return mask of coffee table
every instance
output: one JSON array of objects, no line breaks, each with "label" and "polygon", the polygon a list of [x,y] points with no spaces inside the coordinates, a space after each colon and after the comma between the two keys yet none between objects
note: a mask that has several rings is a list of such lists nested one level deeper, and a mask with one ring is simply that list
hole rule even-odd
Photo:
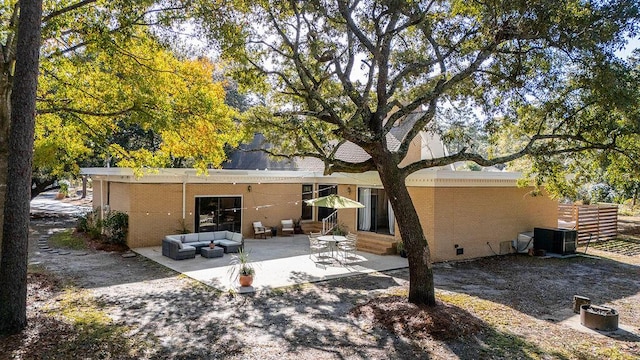
[{"label": "coffee table", "polygon": [[221,247],[216,246],[215,248],[205,247],[201,248],[201,252],[200,252],[202,257],[209,258],[223,257],[224,251],[225,250]]}]

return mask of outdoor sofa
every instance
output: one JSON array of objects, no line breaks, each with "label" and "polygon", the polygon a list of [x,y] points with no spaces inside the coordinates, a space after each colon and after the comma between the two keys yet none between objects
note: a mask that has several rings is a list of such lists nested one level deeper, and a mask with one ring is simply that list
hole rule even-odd
[{"label": "outdoor sofa", "polygon": [[196,254],[200,254],[200,249],[208,245],[213,241],[215,245],[222,247],[225,253],[235,253],[242,249],[244,245],[244,240],[242,234],[229,231],[216,231],[214,232],[207,232],[183,234],[169,235],[165,236],[162,243],[162,254],[175,260],[194,258]]}]

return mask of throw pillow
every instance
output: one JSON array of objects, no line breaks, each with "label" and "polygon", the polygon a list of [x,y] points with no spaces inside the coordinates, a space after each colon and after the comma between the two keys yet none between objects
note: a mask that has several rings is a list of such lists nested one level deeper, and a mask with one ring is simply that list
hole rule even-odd
[{"label": "throw pillow", "polygon": [[185,235],[181,235],[180,238],[181,243],[185,243],[186,239],[186,236]]}]

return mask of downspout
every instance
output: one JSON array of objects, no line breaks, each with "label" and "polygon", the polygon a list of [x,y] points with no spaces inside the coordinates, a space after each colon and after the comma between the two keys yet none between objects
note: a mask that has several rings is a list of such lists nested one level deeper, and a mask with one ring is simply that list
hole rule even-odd
[{"label": "downspout", "polygon": [[104,220],[104,200],[103,195],[104,183],[103,179],[100,179],[100,211],[101,219]]},{"label": "downspout", "polygon": [[184,179],[183,177],[182,188],[182,219],[185,220],[186,218],[186,180],[187,182],[186,176]]}]

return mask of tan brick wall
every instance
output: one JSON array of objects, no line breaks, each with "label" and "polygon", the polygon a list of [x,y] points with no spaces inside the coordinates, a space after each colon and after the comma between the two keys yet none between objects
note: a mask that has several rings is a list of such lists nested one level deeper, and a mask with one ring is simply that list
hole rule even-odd
[{"label": "tan brick wall", "polygon": [[[100,207],[101,201],[100,197],[101,195],[101,189],[102,185],[100,181],[93,181],[92,184],[92,208],[95,209]],[[106,192],[105,190],[103,196],[104,198],[104,202],[106,205]],[[106,190],[106,181],[105,183],[105,188]]]},{"label": "tan brick wall", "polygon": [[[195,196],[242,196],[242,234],[247,238],[254,238],[252,222],[261,221],[264,226],[273,227],[279,227],[282,219],[298,219],[301,215],[302,204],[301,200],[302,184],[239,184],[187,184],[187,212],[195,212]],[[194,226],[193,215],[187,213],[187,223],[192,230]],[[251,192],[247,189],[251,185]]]},{"label": "tan brick wall", "polygon": [[[110,209],[119,211],[124,212],[130,212],[131,197],[129,192],[131,188],[130,184],[124,183],[119,183],[111,182],[109,185],[109,201]],[[107,187],[105,183],[105,188]]]},{"label": "tan brick wall", "polygon": [[[357,230],[357,209],[340,209],[338,213],[338,223],[346,227],[345,231],[356,232]],[[343,196],[349,198],[353,200],[357,200],[357,193],[356,186],[350,185],[338,185],[338,195]]]},{"label": "tan brick wall", "polygon": [[[261,221],[266,226],[280,226],[280,220],[300,217],[302,205],[301,200],[302,185],[298,184],[250,184],[252,191],[248,191],[249,184],[186,184],[185,211],[185,225],[190,231],[194,231],[195,217],[195,196],[238,196],[242,198],[243,209],[242,214],[242,227],[241,231],[244,237],[253,238],[253,221]],[[181,227],[182,211],[182,184],[119,184],[125,188],[130,187],[129,196],[131,207],[129,212],[130,224],[128,243],[130,247],[158,246],[165,235],[177,233]],[[124,203],[124,199],[116,199],[112,197],[112,208],[119,207],[116,202]]]},{"label": "tan brick wall", "polygon": [[[504,241],[510,241],[516,238],[518,233],[533,230],[533,227],[557,227],[557,202],[545,196],[529,196],[531,189],[521,188],[497,187],[495,188],[434,188],[433,231],[432,236],[435,244],[431,253],[433,261],[458,260],[495,255],[500,253],[500,243]],[[463,255],[456,255],[455,245],[465,250]]]},{"label": "tan brick wall", "polygon": [[[421,222],[421,225],[424,231],[432,256],[437,248],[437,245],[434,240],[434,192],[435,188],[429,187],[410,187],[408,189]],[[399,232],[396,225],[396,239],[400,240]]]},{"label": "tan brick wall", "polygon": [[[437,261],[456,260],[493,255],[500,251],[500,242],[513,240],[519,232],[532,230],[534,226],[555,227],[557,223],[557,202],[543,196],[533,197],[528,195],[529,189],[502,187],[489,188],[411,187],[410,192],[431,250],[432,260]],[[132,184],[111,182],[111,209],[129,212],[130,224],[128,243],[130,247],[159,246],[164,235],[177,233],[182,217],[182,184]],[[242,233],[247,238],[253,238],[252,221],[262,221],[265,226],[278,226],[281,219],[298,218],[302,209],[300,184],[250,184],[252,191],[248,191],[249,184],[186,184],[185,224],[192,232],[194,227],[195,201],[196,196],[240,196],[244,207],[242,215]],[[339,221],[352,231],[356,229],[357,209],[342,209],[339,213]],[[338,194],[355,200],[357,192],[355,186],[339,185]],[[100,183],[96,181],[94,191],[94,205],[99,206]],[[455,244],[464,249],[464,255],[456,255]],[[106,185],[104,195],[106,204]]]},{"label": "tan brick wall", "polygon": [[[101,205],[109,205],[111,210],[115,210],[124,212],[128,212],[130,209],[130,196],[129,191],[130,185],[126,183],[110,182],[105,181],[101,183],[100,181],[95,181],[93,185],[93,192],[92,205],[93,209],[100,208]],[[104,189],[101,189],[103,183]]]},{"label": "tan brick wall", "polygon": [[130,201],[128,245],[133,248],[138,247],[154,246],[161,245],[161,242],[165,235],[178,233],[176,232],[181,226],[180,222],[182,217],[182,184],[124,184],[130,186]]}]

